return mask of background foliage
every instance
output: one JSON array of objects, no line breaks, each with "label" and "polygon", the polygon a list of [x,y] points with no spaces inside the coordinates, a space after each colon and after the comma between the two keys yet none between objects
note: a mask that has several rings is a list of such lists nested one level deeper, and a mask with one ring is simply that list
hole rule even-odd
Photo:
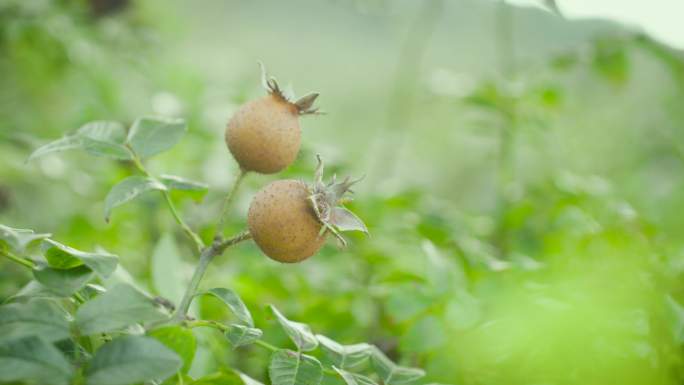
[{"label": "background foliage", "polygon": [[[132,165],[72,152],[25,162],[32,150],[93,120],[115,120],[129,126],[140,115],[184,117],[190,129],[181,144],[150,160],[147,168],[207,182],[211,188],[202,201],[181,193],[171,195],[193,227],[210,223],[237,170],[222,141],[224,124],[239,104],[262,94],[255,62],[262,59],[284,84],[293,83],[299,95],[310,89],[322,92],[320,103],[328,115],[304,118],[304,152],[284,176],[309,179],[315,165],[313,153],[321,153],[337,174],[367,174],[352,209],[367,222],[372,237],[354,237],[348,249],[339,251],[331,243],[321,254],[301,265],[281,265],[264,258],[253,245],[240,245],[213,263],[203,287],[230,287],[240,294],[272,345],[290,346],[266,305],[270,303],[295,320],[305,320],[315,331],[344,343],[372,342],[398,363],[426,369],[425,383],[462,384],[674,384],[682,381],[683,289],[684,136],[684,62],[680,53],[617,25],[599,21],[571,22],[537,9],[514,9],[483,1],[299,1],[293,2],[181,1],[7,1],[0,4],[0,224],[52,233],[59,241],[85,251],[100,247],[121,257],[116,283],[133,276],[141,289],[177,303],[191,272],[193,249],[155,194],[114,210],[110,223],[103,221],[104,198],[113,184],[136,173]],[[232,366],[267,384],[269,352],[251,346],[232,350],[229,341],[214,330],[194,329],[199,347],[188,373],[195,378]],[[0,296],[7,299],[32,279],[29,271],[4,259],[0,271]],[[274,177],[250,176],[231,216],[230,230],[239,232],[252,193]],[[204,319],[231,320],[232,315],[215,296],[203,296],[193,311]],[[203,226],[200,234],[208,240],[214,229]]]}]

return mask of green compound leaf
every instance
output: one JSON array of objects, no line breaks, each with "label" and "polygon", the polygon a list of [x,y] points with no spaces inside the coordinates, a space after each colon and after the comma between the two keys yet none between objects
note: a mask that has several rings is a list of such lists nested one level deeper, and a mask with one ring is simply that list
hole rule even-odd
[{"label": "green compound leaf", "polygon": [[222,301],[225,305],[229,307],[235,316],[243,323],[248,326],[253,327],[254,325],[253,319],[251,314],[242,300],[237,293],[232,290],[225,288],[213,288],[198,294],[199,295],[208,294],[206,295],[211,295]]},{"label": "green compound leaf", "polygon": [[140,176],[132,176],[124,179],[111,188],[105,199],[105,204],[104,213],[105,221],[109,222],[112,209],[128,202],[136,198],[145,192],[157,190],[166,192],[167,188],[163,183],[151,178]]},{"label": "green compound leaf", "polygon": [[96,353],[86,370],[86,385],[128,385],[156,379],[162,380],[176,373],[182,365],[181,358],[173,351],[157,340],[149,337],[139,336],[123,336],[103,345]]},{"label": "green compound leaf", "polygon": [[195,336],[191,330],[180,326],[166,326],[152,331],[148,333],[149,336],[159,341],[167,347],[175,352],[183,361],[182,373],[187,373],[193,361],[197,345]]},{"label": "green compound leaf", "polygon": [[343,345],[325,336],[319,334],[316,336],[325,353],[332,362],[337,366],[343,369],[351,368],[359,365],[366,361],[373,351],[373,346],[366,343],[363,343],[351,345]]},{"label": "green compound leaf", "polygon": [[342,369],[336,368],[338,367],[333,366],[333,368],[342,378],[347,385],[377,385],[377,383],[371,379],[365,376],[359,374],[348,372]]},{"label": "green compound leaf", "polygon": [[57,269],[71,269],[83,265],[88,267],[102,278],[107,278],[113,273],[117,266],[118,262],[118,256],[104,252],[84,252],[62,244],[50,239],[44,239],[42,245],[42,251],[50,267]]},{"label": "green compound leaf", "polygon": [[18,253],[22,253],[29,244],[34,241],[47,238],[51,236],[51,234],[44,234],[36,233],[32,230],[24,229],[19,229],[13,228],[0,224],[0,250],[7,248],[12,251]]},{"label": "green compound leaf", "polygon": [[182,119],[153,117],[143,117],[135,121],[129,132],[126,142],[133,150],[136,154],[142,158],[147,158],[154,155],[168,150],[178,143],[187,130],[187,125]]},{"label": "green compound leaf", "polygon": [[410,383],[419,379],[425,376],[425,372],[421,369],[399,366],[392,361],[376,347],[375,347],[371,356],[371,363],[374,370],[381,379],[383,384],[390,385],[398,385]]},{"label": "green compound leaf", "polygon": [[262,330],[257,328],[253,328],[242,325],[236,324],[232,324],[230,328],[225,334],[228,339],[234,348],[251,344],[260,338],[263,334]]},{"label": "green compound leaf", "polygon": [[0,306],[0,341],[14,340],[29,337],[38,337],[48,342],[53,342],[63,340],[70,336],[70,327],[66,313],[59,308],[54,302],[44,299],[35,299],[26,303],[16,303]]},{"label": "green compound leaf", "polygon": [[118,284],[105,293],[83,304],[76,313],[76,323],[82,335],[91,335],[97,333],[115,331],[134,324],[161,320],[169,317],[153,300],[128,284]]},{"label": "green compound leaf", "polygon": [[26,382],[44,385],[69,385],[73,374],[73,369],[61,352],[51,344],[42,339],[33,337],[0,343],[0,382]]},{"label": "green compound leaf", "polygon": [[103,121],[95,121],[86,124],[80,128],[73,134],[49,143],[40,147],[33,152],[27,160],[30,161],[37,158],[51,153],[64,151],[74,149],[82,149],[95,156],[102,156],[124,160],[131,159],[130,153],[124,145],[125,137],[125,128],[119,122]]},{"label": "green compound leaf", "polygon": [[280,313],[273,305],[269,305],[270,310],[272,311],[282,328],[298,348],[301,351],[310,351],[314,349],[318,346],[318,341],[312,332],[309,326],[303,323],[292,321],[289,320]]},{"label": "green compound leaf", "polygon": [[46,266],[42,266],[34,269],[33,274],[35,279],[51,291],[63,297],[68,297],[84,287],[94,276],[94,273],[88,266],[83,265],[68,269],[57,269]]},{"label": "green compound leaf", "polygon": [[323,376],[322,364],[314,357],[289,350],[280,349],[273,353],[269,367],[269,375],[272,385],[319,385]]},{"label": "green compound leaf", "polygon": [[201,201],[207,193],[209,188],[207,184],[200,182],[189,180],[178,176],[170,175],[161,175],[159,179],[169,190],[180,191],[186,193],[195,201]]}]

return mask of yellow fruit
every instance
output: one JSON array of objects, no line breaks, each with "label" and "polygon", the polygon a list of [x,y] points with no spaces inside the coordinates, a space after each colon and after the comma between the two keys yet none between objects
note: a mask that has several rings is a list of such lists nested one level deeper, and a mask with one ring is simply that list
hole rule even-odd
[{"label": "yellow fruit", "polygon": [[258,192],[253,199],[248,212],[248,222],[249,230],[255,242],[265,255],[279,262],[290,263],[300,262],[315,254],[323,245],[325,241],[325,235],[320,235],[323,224],[317,218],[308,198],[310,193],[307,187],[303,182],[295,180],[280,180],[271,183]]},{"label": "yellow fruit", "polygon": [[301,135],[299,120],[300,111],[297,105],[288,101],[278,93],[274,92],[262,98],[247,103],[240,107],[228,123],[225,133],[225,141],[230,151],[240,166],[245,171],[252,171],[264,174],[270,174],[279,172],[291,164],[296,158],[300,147]]}]

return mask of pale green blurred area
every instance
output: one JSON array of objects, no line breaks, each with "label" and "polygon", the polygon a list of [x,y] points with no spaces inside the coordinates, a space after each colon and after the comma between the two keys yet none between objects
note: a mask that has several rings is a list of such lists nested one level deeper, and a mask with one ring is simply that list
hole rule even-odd
[{"label": "pale green blurred area", "polygon": [[[146,114],[181,116],[189,122],[190,132],[178,147],[149,161],[150,170],[206,181],[213,189],[201,204],[175,196],[188,222],[208,239],[220,201],[237,170],[222,141],[224,124],[241,102],[262,95],[256,61],[261,60],[282,85],[291,84],[298,95],[318,90],[324,115],[303,118],[304,148],[296,164],[280,176],[250,176],[240,195],[229,226],[234,233],[242,228],[250,197],[260,186],[278,177],[311,178],[318,152],[328,161],[330,175],[366,175],[352,208],[369,224],[371,237],[350,236],[351,248],[339,252],[331,242],[321,254],[299,266],[279,265],[263,257],[253,245],[241,245],[228,253],[211,269],[205,285],[233,287],[243,296],[270,343],[287,344],[262,310],[272,302],[293,319],[308,322],[315,331],[348,343],[372,341],[403,364],[426,368],[425,383],[510,385],[593,384],[673,384],[682,382],[683,302],[684,232],[684,62],[680,54],[607,21],[570,22],[538,9],[505,9],[488,0],[420,1],[134,1],[118,12],[93,18],[85,2],[7,1],[0,8],[0,223],[53,233],[56,240],[89,251],[99,245],[121,257],[122,265],[147,289],[168,297],[179,295],[165,283],[154,282],[152,250],[163,234],[172,233],[183,255],[172,270],[187,280],[194,260],[191,248],[156,195],[117,208],[109,225],[102,219],[103,199],[112,184],[136,171],[130,165],[75,152],[24,163],[32,149],[98,118],[129,122]],[[232,350],[220,336],[207,331],[191,373],[197,376],[228,364],[266,382],[267,353],[254,349]],[[0,275],[0,291],[5,298],[28,281],[29,274],[3,260]],[[220,320],[231,316],[209,298],[197,307],[203,317]]]}]

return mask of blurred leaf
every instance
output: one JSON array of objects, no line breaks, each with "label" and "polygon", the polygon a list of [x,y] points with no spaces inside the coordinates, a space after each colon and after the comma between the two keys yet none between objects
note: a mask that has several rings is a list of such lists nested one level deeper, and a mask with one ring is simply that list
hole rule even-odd
[{"label": "blurred leaf", "polygon": [[160,175],[160,181],[170,190],[181,191],[187,193],[194,201],[201,201],[208,191],[209,187],[207,184],[186,179],[178,176],[170,175]]},{"label": "blurred leaf", "polygon": [[17,253],[23,253],[25,249],[31,242],[49,237],[52,235],[46,233],[42,234],[36,233],[32,230],[24,229],[19,229],[13,228],[0,224],[0,250],[4,246]]},{"label": "blurred leaf", "polygon": [[168,317],[156,304],[153,300],[131,286],[126,284],[119,284],[98,297],[81,305],[76,314],[76,323],[83,335],[91,335],[97,333],[114,331],[136,323],[162,320]]},{"label": "blurred leaf", "polygon": [[629,59],[625,45],[617,40],[611,39],[599,39],[595,41],[593,64],[595,70],[606,79],[614,84],[619,85],[623,84],[627,81],[629,69]]},{"label": "blurred leaf", "polygon": [[423,377],[425,373],[423,370],[415,368],[404,367],[397,365],[393,362],[383,353],[377,348],[375,348],[371,357],[371,361],[374,371],[382,380],[383,384],[390,385],[397,385],[409,383],[417,380]]},{"label": "blurred leaf", "polygon": [[23,303],[16,303],[0,306],[0,340],[10,340],[33,336],[42,338],[46,341],[51,342],[62,340],[70,337],[70,326],[65,312],[58,307],[54,302],[47,300],[38,299]]},{"label": "blurred leaf", "polygon": [[345,371],[336,367],[332,367],[342,378],[347,385],[377,385],[377,383],[371,379],[365,376],[358,374]]},{"label": "blurred leaf", "polygon": [[314,357],[288,350],[278,350],[273,353],[269,367],[269,375],[272,385],[317,385],[321,382],[323,375],[322,367],[319,361]]},{"label": "blurred leaf", "polygon": [[666,301],[667,305],[671,314],[671,329],[676,341],[680,344],[684,344],[684,307],[680,304],[673,298],[669,295],[666,295]]},{"label": "blurred leaf", "polygon": [[199,295],[206,294],[211,295],[222,301],[225,305],[229,307],[233,313],[240,321],[253,328],[254,324],[251,314],[242,300],[237,293],[232,290],[225,288],[214,288],[198,294]]},{"label": "blurred leaf", "polygon": [[73,369],[61,352],[51,344],[35,337],[30,337],[25,339],[8,342],[0,344],[0,382],[13,382],[18,381],[48,385],[70,385],[73,374]]},{"label": "blurred leaf", "polygon": [[318,341],[312,332],[309,326],[303,323],[292,321],[289,320],[280,313],[273,305],[269,305],[270,310],[272,311],[282,328],[294,343],[300,351],[309,351],[315,349],[318,345]]},{"label": "blurred leaf", "polygon": [[145,192],[156,190],[163,191],[167,190],[166,186],[160,182],[151,178],[139,176],[130,176],[121,181],[110,190],[105,199],[105,207],[104,211],[105,221],[108,222],[111,214],[111,210],[116,207],[124,204],[134,199]]},{"label": "blurred leaf", "polygon": [[176,242],[171,234],[165,233],[158,241],[153,251],[151,259],[151,279],[156,293],[176,304],[180,301],[183,294],[184,273],[184,266]]},{"label": "blurred leaf", "polygon": [[126,160],[131,159],[130,152],[125,148],[124,143],[126,134],[124,126],[118,122],[104,121],[95,121],[86,124],[78,130],[78,134],[82,139],[82,146],[88,153],[98,156],[105,156],[113,158]]},{"label": "blurred leaf", "polygon": [[125,129],[120,123],[107,121],[94,121],[84,125],[75,133],[42,146],[35,150],[29,157],[29,161],[51,153],[74,149],[83,149],[92,155],[101,156],[105,156],[117,159],[130,159],[130,152],[124,147]]},{"label": "blurred leaf", "polygon": [[400,342],[403,349],[407,351],[422,353],[428,352],[435,349],[444,343],[446,339],[446,333],[442,324],[435,316],[427,316],[421,318],[411,325],[411,326],[402,337]]},{"label": "blurred leaf", "polygon": [[343,369],[351,368],[363,363],[373,353],[373,346],[365,343],[349,345],[343,345],[323,335],[317,334],[316,336],[326,354],[335,365]]},{"label": "blurred leaf", "polygon": [[182,119],[153,117],[143,117],[135,121],[128,134],[126,141],[138,156],[142,158],[146,158],[165,151],[171,148],[180,140],[187,130],[187,125]]},{"label": "blurred leaf", "polygon": [[196,339],[191,329],[174,325],[172,326],[167,326],[156,329],[148,333],[149,336],[156,339],[176,353],[183,361],[182,373],[187,373],[192,363],[196,349]]},{"label": "blurred leaf", "polygon": [[261,329],[249,327],[242,325],[236,324],[232,324],[230,328],[225,334],[228,339],[233,347],[234,348],[251,344],[253,343],[261,337],[263,333]]},{"label": "blurred leaf", "polygon": [[62,296],[68,297],[82,288],[92,279],[94,273],[88,266],[83,265],[68,269],[57,269],[45,266],[40,267],[33,269],[34,278],[43,285],[52,291]]},{"label": "blurred leaf", "polygon": [[24,286],[15,294],[7,299],[6,302],[27,299],[39,299],[37,298],[46,299],[54,299],[60,297],[55,292],[44,286],[35,280],[31,280]]},{"label": "blurred leaf", "polygon": [[86,369],[86,385],[126,385],[156,379],[164,379],[176,373],[182,365],[182,361],[177,354],[153,338],[141,336],[124,336],[105,344],[98,350]]},{"label": "blurred leaf", "polygon": [[259,382],[242,373],[232,370],[229,371],[225,370],[220,372],[204,376],[190,383],[189,385],[264,385]]},{"label": "blurred leaf", "polygon": [[50,266],[57,269],[70,269],[84,264],[91,269],[102,278],[108,278],[116,268],[118,264],[118,256],[104,252],[84,252],[62,244],[50,239],[44,239],[42,245],[42,251]]}]

